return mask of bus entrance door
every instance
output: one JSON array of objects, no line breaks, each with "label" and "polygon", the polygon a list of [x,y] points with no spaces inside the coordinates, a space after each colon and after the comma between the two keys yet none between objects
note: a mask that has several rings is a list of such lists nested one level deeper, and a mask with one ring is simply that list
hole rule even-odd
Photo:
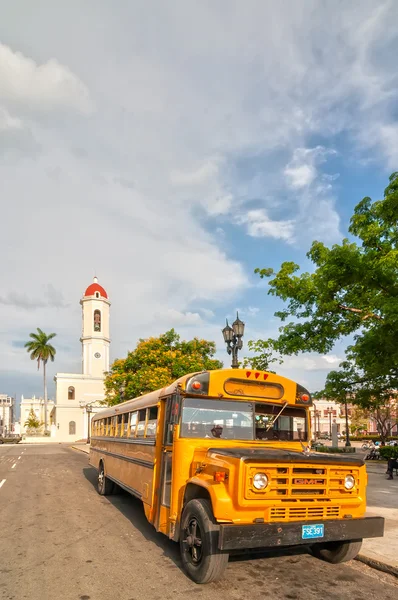
[{"label": "bus entrance door", "polygon": [[158,514],[158,520],[156,529],[169,537],[170,527],[170,522],[169,522],[171,501],[172,483],[172,474],[173,442],[174,424],[177,420],[176,418],[178,411],[178,397],[175,395],[167,399],[166,403],[164,432],[163,436],[162,455],[161,477],[160,486],[160,500]]}]

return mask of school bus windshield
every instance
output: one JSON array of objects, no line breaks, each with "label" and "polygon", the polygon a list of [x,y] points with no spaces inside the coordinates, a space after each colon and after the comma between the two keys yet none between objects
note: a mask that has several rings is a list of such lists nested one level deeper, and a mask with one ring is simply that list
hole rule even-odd
[{"label": "school bus windshield", "polygon": [[183,402],[180,437],[187,438],[210,438],[236,440],[291,441],[304,441],[308,440],[306,409],[267,403],[215,400],[186,397]]}]

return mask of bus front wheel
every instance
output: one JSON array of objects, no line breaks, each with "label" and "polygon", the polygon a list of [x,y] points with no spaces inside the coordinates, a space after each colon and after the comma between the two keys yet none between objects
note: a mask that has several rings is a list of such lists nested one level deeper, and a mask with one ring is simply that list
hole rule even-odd
[{"label": "bus front wheel", "polygon": [[114,490],[114,483],[110,479],[105,476],[105,472],[103,463],[101,462],[99,466],[98,474],[97,489],[99,494],[104,496],[111,495]]},{"label": "bus front wheel", "polygon": [[184,508],[181,521],[180,548],[181,556],[184,569],[194,582],[202,584],[220,579],[228,563],[229,555],[219,552],[217,542],[217,532],[210,502],[205,499],[195,499],[188,502]]},{"label": "bus front wheel", "polygon": [[346,562],[355,558],[358,554],[361,548],[362,540],[352,540],[354,541],[336,542],[330,542],[315,544],[310,547],[312,555],[320,559],[330,563],[335,564]]}]

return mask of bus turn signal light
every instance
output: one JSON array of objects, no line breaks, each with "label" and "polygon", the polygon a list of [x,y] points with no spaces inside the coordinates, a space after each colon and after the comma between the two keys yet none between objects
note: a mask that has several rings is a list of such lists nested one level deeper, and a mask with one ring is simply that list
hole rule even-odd
[{"label": "bus turn signal light", "polygon": [[214,472],[213,477],[215,482],[224,482],[226,479],[226,473],[224,472]]},{"label": "bus turn signal light", "polygon": [[198,381],[194,381],[191,385],[194,390],[200,390],[202,386],[200,382]]}]

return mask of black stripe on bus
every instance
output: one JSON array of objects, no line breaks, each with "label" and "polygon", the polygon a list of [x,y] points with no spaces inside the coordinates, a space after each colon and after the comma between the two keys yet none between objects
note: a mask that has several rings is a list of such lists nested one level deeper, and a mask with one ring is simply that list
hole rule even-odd
[{"label": "black stripe on bus", "polygon": [[91,436],[91,439],[94,440],[108,441],[120,443],[138,444],[156,446],[156,438],[124,438],[120,437],[100,436]]},{"label": "black stripe on bus", "polygon": [[130,462],[147,468],[154,469],[154,464],[153,462],[127,456],[118,454],[100,449],[91,447],[89,451],[95,451],[99,453]]},{"label": "black stripe on bus", "polygon": [[107,477],[113,481],[119,486],[125,490],[138,498],[142,500],[142,496],[141,492],[140,492],[134,488],[132,488],[121,482],[116,478],[107,476]]}]

